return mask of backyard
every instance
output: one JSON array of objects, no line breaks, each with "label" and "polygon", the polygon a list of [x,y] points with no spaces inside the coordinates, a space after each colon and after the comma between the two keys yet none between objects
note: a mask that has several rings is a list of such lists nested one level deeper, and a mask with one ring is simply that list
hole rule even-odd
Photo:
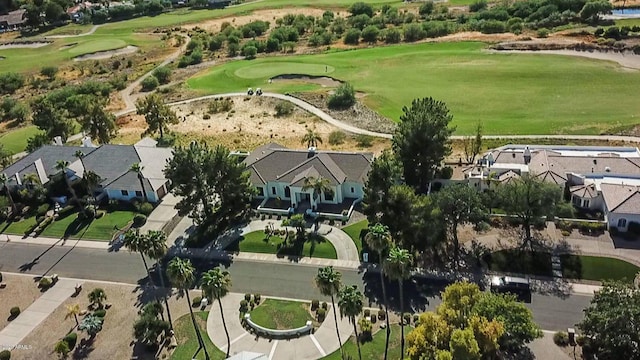
[{"label": "backyard", "polygon": [[282,330],[298,328],[305,326],[306,322],[314,320],[309,311],[309,304],[300,302],[271,299],[266,299],[265,301],[250,312],[251,320],[255,323],[266,328]]},{"label": "backyard", "polygon": [[[635,115],[640,109],[640,105],[633,96],[634,84],[640,80],[640,73],[624,71],[615,63],[584,58],[554,55],[489,53],[485,50],[486,44],[474,42],[425,43],[378,47],[349,51],[336,50],[317,55],[286,56],[262,58],[250,61],[235,61],[212,67],[209,71],[188,80],[188,86],[203,93],[219,93],[240,91],[249,87],[262,87],[264,91],[292,92],[288,82],[267,83],[269,78],[286,73],[291,74],[326,75],[352,83],[357,91],[365,93],[364,102],[378,112],[394,120],[398,120],[403,106],[408,105],[411,99],[427,94],[447,103],[453,115],[458,134],[471,134],[478,121],[483,122],[485,132],[493,134],[542,134],[565,133],[599,134],[613,128],[636,123]],[[372,71],[371,62],[386,71]]]},{"label": "backyard", "polygon": [[8,151],[13,154],[19,153],[25,150],[27,143],[27,139],[35,135],[40,132],[35,126],[27,126],[19,128],[10,130],[10,131],[0,136],[0,144]]},{"label": "backyard", "polygon": [[308,236],[302,247],[296,246],[299,242],[283,247],[284,239],[279,236],[271,236],[267,239],[265,232],[261,230],[249,233],[239,238],[239,240],[226,249],[229,251],[250,252],[271,254],[301,256],[320,258],[337,259],[336,250],[329,241],[322,237],[316,238],[318,240],[311,241]]}]

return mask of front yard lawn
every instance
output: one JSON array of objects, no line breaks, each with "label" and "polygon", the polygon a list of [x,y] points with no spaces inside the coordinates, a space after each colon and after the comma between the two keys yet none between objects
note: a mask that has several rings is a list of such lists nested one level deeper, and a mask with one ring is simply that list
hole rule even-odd
[{"label": "front yard lawn", "polygon": [[[363,359],[376,360],[383,359],[384,355],[385,341],[386,337],[385,335],[386,331],[381,329],[374,334],[373,335],[373,340],[361,343],[361,351]],[[400,326],[396,324],[390,326],[391,330],[389,341],[388,359],[401,359],[400,352]],[[351,358],[356,359],[357,357],[357,349],[354,337],[352,335],[347,342],[343,346],[345,356],[351,356]],[[323,358],[322,360],[341,360],[340,350],[339,349]],[[411,327],[405,327],[405,336],[411,331]]]},{"label": "front yard lawn", "polygon": [[322,237],[313,244],[310,240],[305,241],[302,247],[299,246],[283,248],[279,245],[284,243],[284,239],[279,236],[271,236],[267,242],[265,232],[261,230],[252,232],[240,237],[238,241],[230,246],[227,250],[232,251],[248,252],[300,256],[334,259],[337,259],[336,250],[329,241]]},{"label": "front yard lawn", "polygon": [[77,221],[77,213],[73,213],[66,217],[56,221],[49,225],[40,235],[44,237],[60,238],[65,237],[75,239],[101,240],[110,241],[113,235],[117,231],[116,227],[119,229],[123,228],[127,223],[133,219],[135,213],[130,211],[115,211],[111,212],[106,212],[100,219],[94,219],[91,223]]},{"label": "front yard lawn", "polygon": [[369,225],[368,220],[363,220],[352,224],[341,229],[350,236],[357,248],[359,254],[362,253],[363,246],[361,237],[360,237],[362,230],[366,229]]},{"label": "front yard lawn", "polygon": [[563,270],[563,275],[565,278],[591,280],[595,281],[612,280],[621,280],[631,284],[636,274],[640,271],[638,266],[619,259],[602,257],[575,255],[562,255],[561,259]]},{"label": "front yard lawn", "polygon": [[251,320],[255,323],[266,328],[282,330],[289,329],[293,329],[305,326],[306,322],[314,320],[308,309],[309,304],[299,302],[271,299],[266,299],[263,303],[250,312]]},{"label": "front yard lawn", "polygon": [[19,235],[24,236],[25,232],[30,229],[35,225],[36,221],[35,216],[32,216],[27,218],[23,218],[18,221],[7,223],[3,223],[1,232],[6,234]]},{"label": "front yard lawn", "polygon": [[[186,314],[174,321],[174,329],[177,342],[178,345],[171,357],[172,360],[191,360],[198,347],[198,340],[189,314]],[[205,312],[196,312],[195,315],[196,322],[201,330],[202,338],[212,360],[220,360],[225,359],[225,354],[212,343],[207,333],[206,326],[206,320],[209,313],[208,311]],[[204,354],[202,350],[198,356],[204,359]]]},{"label": "front yard lawn", "polygon": [[484,261],[488,264],[489,269],[494,271],[515,273],[542,276],[552,276],[551,254],[546,253],[523,251],[515,249],[509,249],[507,250],[501,250],[491,253],[484,257]]}]

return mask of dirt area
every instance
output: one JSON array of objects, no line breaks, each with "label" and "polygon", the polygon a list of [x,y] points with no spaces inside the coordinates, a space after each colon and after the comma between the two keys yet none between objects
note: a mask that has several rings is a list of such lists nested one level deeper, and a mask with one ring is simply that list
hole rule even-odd
[{"label": "dirt area", "polygon": [[0,308],[2,311],[0,314],[0,330],[7,326],[9,322],[9,311],[12,307],[17,306],[23,311],[29,307],[41,294],[36,283],[31,276],[12,275],[12,274],[3,273],[3,282],[8,285],[3,289],[0,289]]},{"label": "dirt area", "polygon": [[130,54],[138,51],[138,47],[129,45],[123,48],[114,50],[104,51],[88,54],[82,55],[74,58],[74,61],[97,60],[113,58],[115,56]]},{"label": "dirt area", "polygon": [[[180,120],[179,124],[170,126],[171,130],[184,136],[185,143],[194,140],[210,141],[227,146],[231,149],[250,150],[258,146],[271,142],[276,142],[284,146],[292,148],[301,148],[306,146],[300,142],[308,129],[313,129],[324,139],[319,148],[327,150],[368,151],[378,153],[388,146],[388,142],[378,139],[373,139],[371,147],[359,147],[356,140],[347,135],[343,144],[337,145],[332,145],[328,143],[329,134],[339,129],[294,106],[294,112],[288,116],[276,117],[275,107],[281,100],[265,97],[236,97],[230,98],[233,102],[232,110],[223,113],[213,114],[207,114],[209,103],[214,100],[206,100],[184,105],[180,105],[173,108]],[[139,140],[146,127],[143,116],[131,115],[118,119],[118,124],[120,128],[118,137],[115,142],[132,143]],[[205,115],[209,115],[211,119],[205,119]]]},{"label": "dirt area", "polygon": [[[12,352],[12,359],[23,359],[34,360],[55,358],[53,351],[55,344],[69,332],[75,330],[78,334],[78,341],[75,352],[69,355],[75,359],[131,359],[135,349],[139,359],[153,359],[153,355],[144,352],[140,352],[133,341],[133,325],[137,318],[137,313],[141,306],[141,300],[145,302],[151,298],[152,294],[143,292],[139,287],[132,285],[117,285],[89,282],[85,282],[81,293],[75,298],[71,297],[57,308],[50,316],[23,340],[23,344],[33,346],[30,350]],[[89,337],[85,333],[74,329],[76,322],[72,319],[65,319],[67,305],[80,304],[81,309],[86,309],[89,304],[87,294],[96,287],[104,289],[107,295],[107,303],[112,304],[106,315],[102,330],[91,344],[85,348],[85,353],[79,352],[81,348],[80,341]],[[188,305],[184,297],[175,295],[169,300],[172,318],[176,319],[188,312]],[[192,296],[201,296],[201,291],[192,291]]]},{"label": "dirt area", "polygon": [[4,49],[21,48],[37,48],[46,46],[52,43],[50,42],[45,42],[36,41],[32,42],[16,42],[0,44],[0,50]]},{"label": "dirt area", "polygon": [[268,21],[271,23],[271,27],[275,27],[275,20],[282,17],[287,14],[292,14],[297,15],[301,14],[307,16],[321,16],[327,10],[310,8],[284,8],[280,9],[261,10],[255,11],[248,15],[228,17],[204,21],[199,23],[184,25],[183,28],[190,30],[196,28],[200,28],[215,33],[219,32],[222,24],[228,22],[238,27],[257,20]]}]

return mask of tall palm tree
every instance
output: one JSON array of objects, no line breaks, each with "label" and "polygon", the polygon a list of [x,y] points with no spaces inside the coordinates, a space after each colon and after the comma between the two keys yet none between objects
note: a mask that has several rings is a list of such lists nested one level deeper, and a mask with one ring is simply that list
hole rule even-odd
[{"label": "tall palm tree", "polygon": [[[146,248],[145,252],[148,257],[155,260],[158,274],[162,288],[166,289],[164,281],[164,276],[162,270],[161,260],[166,254],[168,249],[166,243],[167,237],[165,232],[161,230],[157,231],[153,230],[149,230],[146,235]],[[165,293],[164,300],[169,324],[172,330],[172,321],[170,311],[166,294]]]},{"label": "tall palm tree", "polygon": [[304,136],[301,141],[301,145],[306,143],[308,148],[312,147],[316,147],[318,143],[323,143],[322,139],[319,134],[314,131],[316,130],[311,129],[307,129],[307,133]]},{"label": "tall palm tree", "polygon": [[56,164],[55,168],[61,172],[72,198],[77,205],[80,206],[79,202],[77,201],[77,197],[75,191],[72,186],[67,175],[67,171],[68,167],[70,164],[68,161],[64,160],[60,160],[56,162]]},{"label": "tall palm tree", "polygon": [[25,174],[22,179],[24,184],[28,184],[31,187],[35,185],[40,185],[41,183],[39,176],[35,173],[27,173],[29,174]]},{"label": "tall palm tree", "polygon": [[9,189],[7,183],[9,179],[6,174],[2,173],[1,175],[0,173],[0,181],[1,181],[3,185],[3,189],[6,194],[11,206],[13,215],[16,215],[17,211],[17,208]]},{"label": "tall palm tree", "polygon": [[102,179],[98,174],[94,172],[89,170],[84,173],[83,176],[88,194],[93,198],[95,203],[95,198],[94,193],[96,189],[102,180]]},{"label": "tall palm tree", "polygon": [[350,286],[345,286],[338,292],[339,300],[338,305],[342,316],[347,316],[353,325],[359,357],[359,360],[362,360],[359,338],[356,323],[356,317],[362,312],[363,304],[362,294],[355,285]]},{"label": "tall palm tree", "polygon": [[145,168],[139,163],[135,163],[131,165],[130,170],[132,172],[136,173],[140,183],[142,191],[144,202],[148,202],[148,200],[145,189],[142,171]]},{"label": "tall palm tree", "polygon": [[330,180],[322,177],[309,177],[305,178],[302,189],[302,191],[312,190],[312,195],[314,203],[320,199],[321,194],[328,194],[332,195],[333,191],[330,185]]},{"label": "tall palm tree", "polygon": [[387,360],[390,333],[389,318],[387,302],[386,286],[384,278],[384,270],[383,265],[384,259],[383,255],[387,252],[391,245],[391,236],[388,227],[379,223],[369,228],[369,232],[365,236],[365,240],[369,247],[378,254],[379,266],[380,281],[382,289],[384,310],[385,310],[386,326],[386,334],[384,360]]},{"label": "tall palm tree", "polygon": [[69,319],[69,318],[73,317],[75,318],[76,326],[80,326],[79,325],[78,315],[81,313],[80,306],[77,302],[76,304],[67,305],[66,308],[67,312],[65,316],[65,320]]},{"label": "tall palm tree", "polygon": [[147,275],[151,284],[155,287],[148,265],[146,261],[145,254],[148,250],[150,246],[149,244],[148,237],[145,235],[140,233],[138,229],[134,230],[128,230],[125,234],[123,244],[130,252],[138,252],[141,256]]},{"label": "tall palm tree", "polygon": [[230,348],[230,338],[226,324],[221,299],[223,297],[229,292],[232,284],[228,271],[222,271],[219,266],[204,273],[202,279],[201,285],[205,295],[209,299],[216,299],[218,303],[225,333],[227,338],[227,342],[226,357],[229,358]]},{"label": "tall palm tree", "polygon": [[85,155],[83,151],[82,150],[78,150],[74,153],[74,157],[75,157],[81,160]]},{"label": "tall palm tree", "polygon": [[206,360],[210,360],[208,352],[203,342],[199,327],[196,322],[191,305],[191,301],[189,293],[189,289],[195,280],[195,269],[189,259],[183,259],[176,257],[169,262],[167,269],[167,274],[170,280],[175,286],[184,291],[188,305],[192,321],[199,343],[199,347],[194,354],[193,359],[202,350],[204,350]]},{"label": "tall palm tree", "polygon": [[315,278],[315,283],[322,295],[331,297],[331,300],[334,318],[336,326],[336,332],[340,346],[341,358],[344,360],[344,356],[340,334],[338,325],[337,314],[334,297],[339,291],[342,284],[341,279],[341,273],[334,270],[332,266],[328,266],[323,268],[318,269],[318,273]]},{"label": "tall palm tree", "polygon": [[404,310],[403,287],[404,280],[410,278],[411,274],[410,272],[413,261],[413,256],[408,250],[398,247],[394,247],[389,250],[388,256],[384,264],[385,271],[389,278],[398,281],[400,298],[401,320],[401,354],[404,354],[404,347],[405,343],[404,332]]}]

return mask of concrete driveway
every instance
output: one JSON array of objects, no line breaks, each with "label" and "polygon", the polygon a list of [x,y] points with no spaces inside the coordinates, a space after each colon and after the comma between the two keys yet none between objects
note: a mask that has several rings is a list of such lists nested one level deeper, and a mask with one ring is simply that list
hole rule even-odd
[{"label": "concrete driveway", "polygon": [[161,201],[147,218],[147,222],[141,227],[141,231],[145,232],[149,230],[160,230],[171,220],[176,216],[177,216],[178,212],[175,208],[175,205],[181,200],[172,194],[168,193]]}]

